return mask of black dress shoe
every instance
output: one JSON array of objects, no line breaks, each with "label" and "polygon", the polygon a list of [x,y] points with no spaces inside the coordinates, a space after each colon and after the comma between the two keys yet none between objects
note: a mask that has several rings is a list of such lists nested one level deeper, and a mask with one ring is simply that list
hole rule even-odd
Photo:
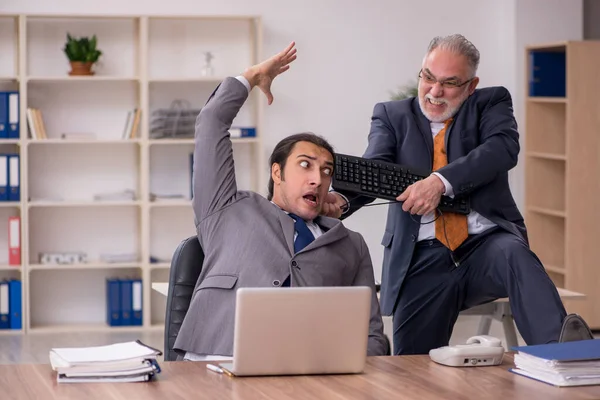
[{"label": "black dress shoe", "polygon": [[559,340],[560,343],[565,342],[584,340],[594,339],[593,334],[589,327],[582,317],[576,314],[569,314],[564,319]]}]

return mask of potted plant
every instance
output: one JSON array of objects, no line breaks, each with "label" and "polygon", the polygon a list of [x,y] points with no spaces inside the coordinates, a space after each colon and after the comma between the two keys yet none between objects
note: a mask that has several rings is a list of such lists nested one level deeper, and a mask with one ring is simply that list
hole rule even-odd
[{"label": "potted plant", "polygon": [[97,44],[97,39],[95,34],[90,40],[88,37],[74,38],[67,32],[67,41],[63,50],[69,60],[71,67],[70,75],[93,75],[92,67],[95,62],[97,62],[102,53],[101,51],[96,48]]},{"label": "potted plant", "polygon": [[390,99],[393,100],[402,100],[407,98],[416,97],[418,96],[418,87],[417,83],[412,83],[407,85],[406,85],[401,88],[395,92],[390,93]]}]

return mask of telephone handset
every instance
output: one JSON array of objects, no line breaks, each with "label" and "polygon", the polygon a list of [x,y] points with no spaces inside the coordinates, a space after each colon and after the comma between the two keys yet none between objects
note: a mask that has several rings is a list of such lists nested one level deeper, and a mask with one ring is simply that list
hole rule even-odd
[{"label": "telephone handset", "polygon": [[468,339],[464,345],[445,346],[430,350],[429,354],[431,359],[435,362],[443,365],[452,366],[462,366],[466,367],[499,365],[502,361],[504,353],[504,349],[500,339],[487,335],[478,335]]}]

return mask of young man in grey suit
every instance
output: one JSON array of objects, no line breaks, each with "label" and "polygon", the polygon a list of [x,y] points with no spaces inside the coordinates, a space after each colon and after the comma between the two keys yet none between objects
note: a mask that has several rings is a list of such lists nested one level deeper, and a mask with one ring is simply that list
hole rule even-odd
[{"label": "young man in grey suit", "polygon": [[242,287],[316,286],[369,286],[372,292],[368,355],[385,355],[389,349],[383,333],[383,325],[375,290],[374,277],[369,251],[362,236],[345,228],[339,220],[322,216],[324,201],[329,189],[333,167],[333,149],[325,140],[313,134],[300,134],[284,139],[276,146],[271,157],[271,175],[268,200],[255,192],[237,190],[229,128],[254,86],[265,92],[269,105],[274,101],[270,88],[274,78],[288,69],[290,63],[297,58],[293,42],[285,50],[263,62],[247,69],[242,76],[227,78],[220,84],[199,114],[196,125],[194,161],[194,191],[193,206],[198,237],[205,254],[204,264],[189,307],[173,349],[187,360],[223,359],[233,354],[233,342],[236,289]]},{"label": "young man in grey suit", "polygon": [[[384,253],[381,293],[381,307],[383,315],[393,315],[394,354],[423,354],[434,348],[447,345],[460,310],[508,296],[517,327],[527,344],[535,344],[591,338],[591,333],[582,319],[575,315],[568,317],[555,287],[538,258],[529,248],[526,227],[510,191],[507,172],[518,163],[519,137],[509,92],[503,87],[476,89],[479,79],[476,75],[480,55],[475,46],[461,35],[433,38],[419,70],[418,97],[376,104],[374,110],[365,158],[392,162],[431,172],[430,176],[412,185],[396,199],[400,202],[390,205],[383,239]],[[442,196],[470,196],[471,214],[440,213],[436,210]],[[374,199],[345,193],[351,205],[344,218]],[[331,195],[336,207],[327,209],[330,215],[339,216],[347,199]]]}]

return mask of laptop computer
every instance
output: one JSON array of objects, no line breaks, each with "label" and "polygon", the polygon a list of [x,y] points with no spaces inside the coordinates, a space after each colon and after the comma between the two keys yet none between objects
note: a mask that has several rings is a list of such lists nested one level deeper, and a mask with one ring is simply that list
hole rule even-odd
[{"label": "laptop computer", "polygon": [[237,289],[236,301],[233,362],[218,364],[236,376],[329,374],[359,373],[363,371],[366,360],[369,328],[371,299],[371,289],[365,286],[349,287],[246,288]]}]

